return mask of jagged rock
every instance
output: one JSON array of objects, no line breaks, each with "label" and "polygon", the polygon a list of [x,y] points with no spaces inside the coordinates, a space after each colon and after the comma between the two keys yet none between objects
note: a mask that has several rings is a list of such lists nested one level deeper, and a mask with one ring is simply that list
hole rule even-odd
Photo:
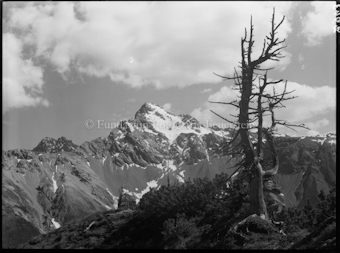
[{"label": "jagged rock", "polygon": [[76,149],[78,146],[74,144],[71,140],[66,139],[65,137],[61,137],[56,140],[52,138],[46,137],[38,144],[38,146],[33,149],[33,151],[38,152],[46,152],[53,153],[65,151],[66,152],[70,152]]},{"label": "jagged rock", "polygon": [[136,199],[130,195],[126,193],[122,193],[119,200],[118,201],[118,211],[126,210],[130,209],[132,210],[136,208]]}]

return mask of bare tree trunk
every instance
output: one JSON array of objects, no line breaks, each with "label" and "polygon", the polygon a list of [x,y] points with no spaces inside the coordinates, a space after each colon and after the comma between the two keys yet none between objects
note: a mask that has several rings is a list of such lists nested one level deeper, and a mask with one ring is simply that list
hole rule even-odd
[{"label": "bare tree trunk", "polygon": [[264,219],[268,219],[268,215],[266,205],[264,200],[263,187],[263,176],[264,174],[260,164],[259,164],[252,166],[252,179],[250,183],[250,210],[249,210],[251,214],[256,214]]}]

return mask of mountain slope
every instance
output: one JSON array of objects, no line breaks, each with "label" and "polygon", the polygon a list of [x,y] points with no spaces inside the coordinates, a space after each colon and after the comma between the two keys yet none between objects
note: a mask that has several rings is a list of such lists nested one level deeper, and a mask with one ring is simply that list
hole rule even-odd
[{"label": "mountain slope", "polygon": [[[121,121],[117,128],[113,129],[107,138],[101,137],[78,146],[63,137],[56,140],[46,137],[32,150],[11,150],[2,152],[3,188],[3,220],[8,224],[27,222],[40,233],[45,233],[63,226],[72,221],[83,218],[95,212],[117,208],[118,197],[122,189],[137,201],[152,188],[157,188],[168,183],[183,182],[189,179],[206,177],[210,179],[223,172],[231,175],[235,170],[234,166],[241,157],[222,156],[219,146],[232,138],[233,129],[206,128],[190,115],[174,115],[151,103],[144,103],[133,119]],[[336,146],[334,133],[325,136],[302,137],[277,136],[274,140],[279,152],[280,168],[275,180],[281,187],[281,191],[285,196],[285,206],[303,206],[309,197],[313,204],[317,203],[316,193],[323,189],[327,194],[331,181],[336,178],[335,157]],[[20,224],[12,227],[12,233],[26,238],[30,237]],[[18,245],[3,237],[3,245],[12,246]]]}]

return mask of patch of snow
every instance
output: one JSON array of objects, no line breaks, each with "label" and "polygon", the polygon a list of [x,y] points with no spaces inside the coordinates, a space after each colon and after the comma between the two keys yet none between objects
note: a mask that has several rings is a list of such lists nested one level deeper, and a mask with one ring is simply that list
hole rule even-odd
[{"label": "patch of snow", "polygon": [[109,210],[110,210],[112,209],[108,206],[104,204],[105,207]]},{"label": "patch of snow", "polygon": [[123,188],[122,193],[125,194],[125,193],[131,195],[132,195],[134,194],[127,189]]},{"label": "patch of snow", "polygon": [[53,220],[51,220],[56,229],[59,229],[61,226],[58,222],[54,221],[54,218],[51,219]]},{"label": "patch of snow", "polygon": [[90,163],[88,161],[87,163],[90,168]]},{"label": "patch of snow", "polygon": [[19,162],[23,159],[17,159],[17,162]]},{"label": "patch of snow", "polygon": [[109,190],[110,189],[106,188],[106,191],[109,193],[113,200],[113,206],[116,210],[118,207],[118,197],[114,196]]},{"label": "patch of snow", "polygon": [[[196,128],[188,128],[187,126],[183,126],[183,122],[182,117],[173,115],[169,113],[162,108],[152,104],[148,105],[153,109],[147,113],[145,116],[148,121],[152,124],[155,130],[159,132],[164,134],[165,136],[171,143],[175,141],[178,136],[182,133],[194,133],[200,135],[211,133],[211,131],[204,127],[200,126]],[[199,129],[200,133],[196,132],[195,129]]]},{"label": "patch of snow", "polygon": [[209,163],[209,158],[210,158],[207,150],[205,149],[206,158]]},{"label": "patch of snow", "polygon": [[105,156],[101,158],[103,159],[101,160],[102,164],[104,164],[106,159],[108,158]]},{"label": "patch of snow", "polygon": [[331,144],[336,144],[336,141],[335,140],[331,140],[327,142]]},{"label": "patch of snow", "polygon": [[143,140],[147,147],[150,147],[150,144],[145,140]]},{"label": "patch of snow", "polygon": [[162,163],[158,163],[160,164],[155,165],[156,167],[162,170],[163,170],[165,166],[162,165]]},{"label": "patch of snow", "polygon": [[184,179],[185,176],[184,175],[185,171],[184,170],[180,172],[179,171],[179,175],[181,175]]},{"label": "patch of snow", "polygon": [[138,188],[135,188],[136,191],[138,191]]},{"label": "patch of snow", "polygon": [[162,179],[164,177],[165,173],[163,173],[159,179]]},{"label": "patch of snow", "polygon": [[131,123],[127,122],[126,123],[126,124],[132,133],[133,131],[134,133],[135,129]]},{"label": "patch of snow", "polygon": [[33,159],[29,159],[28,161],[27,159],[27,162],[31,162],[32,160]]},{"label": "patch of snow", "polygon": [[156,188],[158,185],[156,180],[151,180],[153,181],[147,182],[147,186],[149,187]]},{"label": "patch of snow", "polygon": [[157,135],[159,133],[156,133],[147,127],[145,127],[143,128],[144,132],[150,133],[154,135]]},{"label": "patch of snow", "polygon": [[177,178],[179,182],[184,183],[186,182],[184,180],[181,176],[177,175],[176,174],[176,178]]},{"label": "patch of snow", "polygon": [[119,155],[119,153],[117,153],[113,155],[115,156],[113,157],[118,157]]},{"label": "patch of snow", "polygon": [[174,160],[169,160],[166,164],[166,166],[169,166],[167,167],[173,171],[176,171],[177,169],[177,168],[174,164]]},{"label": "patch of snow", "polygon": [[124,136],[124,135],[121,130],[118,130],[119,137],[118,135],[115,139],[115,141],[122,139]]},{"label": "patch of snow", "polygon": [[130,194],[130,195],[134,195],[136,198],[136,203],[137,205],[144,194],[150,191],[150,187],[159,188],[160,186],[159,187],[156,180],[151,180],[153,181],[147,182],[147,187],[139,193],[132,193],[126,190],[126,192]]},{"label": "patch of snow", "polygon": [[42,156],[42,153],[41,153],[37,156]]},{"label": "patch of snow", "polygon": [[323,144],[327,138],[323,138],[325,139],[319,140],[317,141],[321,143],[322,146]]},{"label": "patch of snow", "polygon": [[231,139],[231,136],[230,138],[229,133],[223,130],[217,130],[211,129],[212,132],[220,137],[224,137],[228,139]]},{"label": "patch of snow", "polygon": [[122,166],[125,167],[123,166],[126,165],[127,169],[129,169],[131,167],[138,167],[144,169],[146,169],[146,167],[143,167],[137,164],[131,163],[133,164],[125,164]]},{"label": "patch of snow", "polygon": [[54,178],[55,172],[53,172],[52,180],[53,182],[53,188],[54,194],[58,188],[57,183]]},{"label": "patch of snow", "polygon": [[283,195],[285,194],[281,193],[278,195],[285,196]]},{"label": "patch of snow", "polygon": [[177,150],[178,148],[179,153],[182,153],[183,152],[183,148],[181,148],[177,143],[176,146]]}]

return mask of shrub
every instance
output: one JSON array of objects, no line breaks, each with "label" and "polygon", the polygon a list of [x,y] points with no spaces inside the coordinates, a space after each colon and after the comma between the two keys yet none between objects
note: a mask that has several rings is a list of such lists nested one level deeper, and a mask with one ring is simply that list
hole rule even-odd
[{"label": "shrub", "polygon": [[176,218],[169,219],[164,222],[162,234],[164,235],[165,248],[186,249],[198,243],[202,234],[206,227],[197,227],[196,221],[199,219],[195,218],[187,219],[184,214],[177,214]]}]

